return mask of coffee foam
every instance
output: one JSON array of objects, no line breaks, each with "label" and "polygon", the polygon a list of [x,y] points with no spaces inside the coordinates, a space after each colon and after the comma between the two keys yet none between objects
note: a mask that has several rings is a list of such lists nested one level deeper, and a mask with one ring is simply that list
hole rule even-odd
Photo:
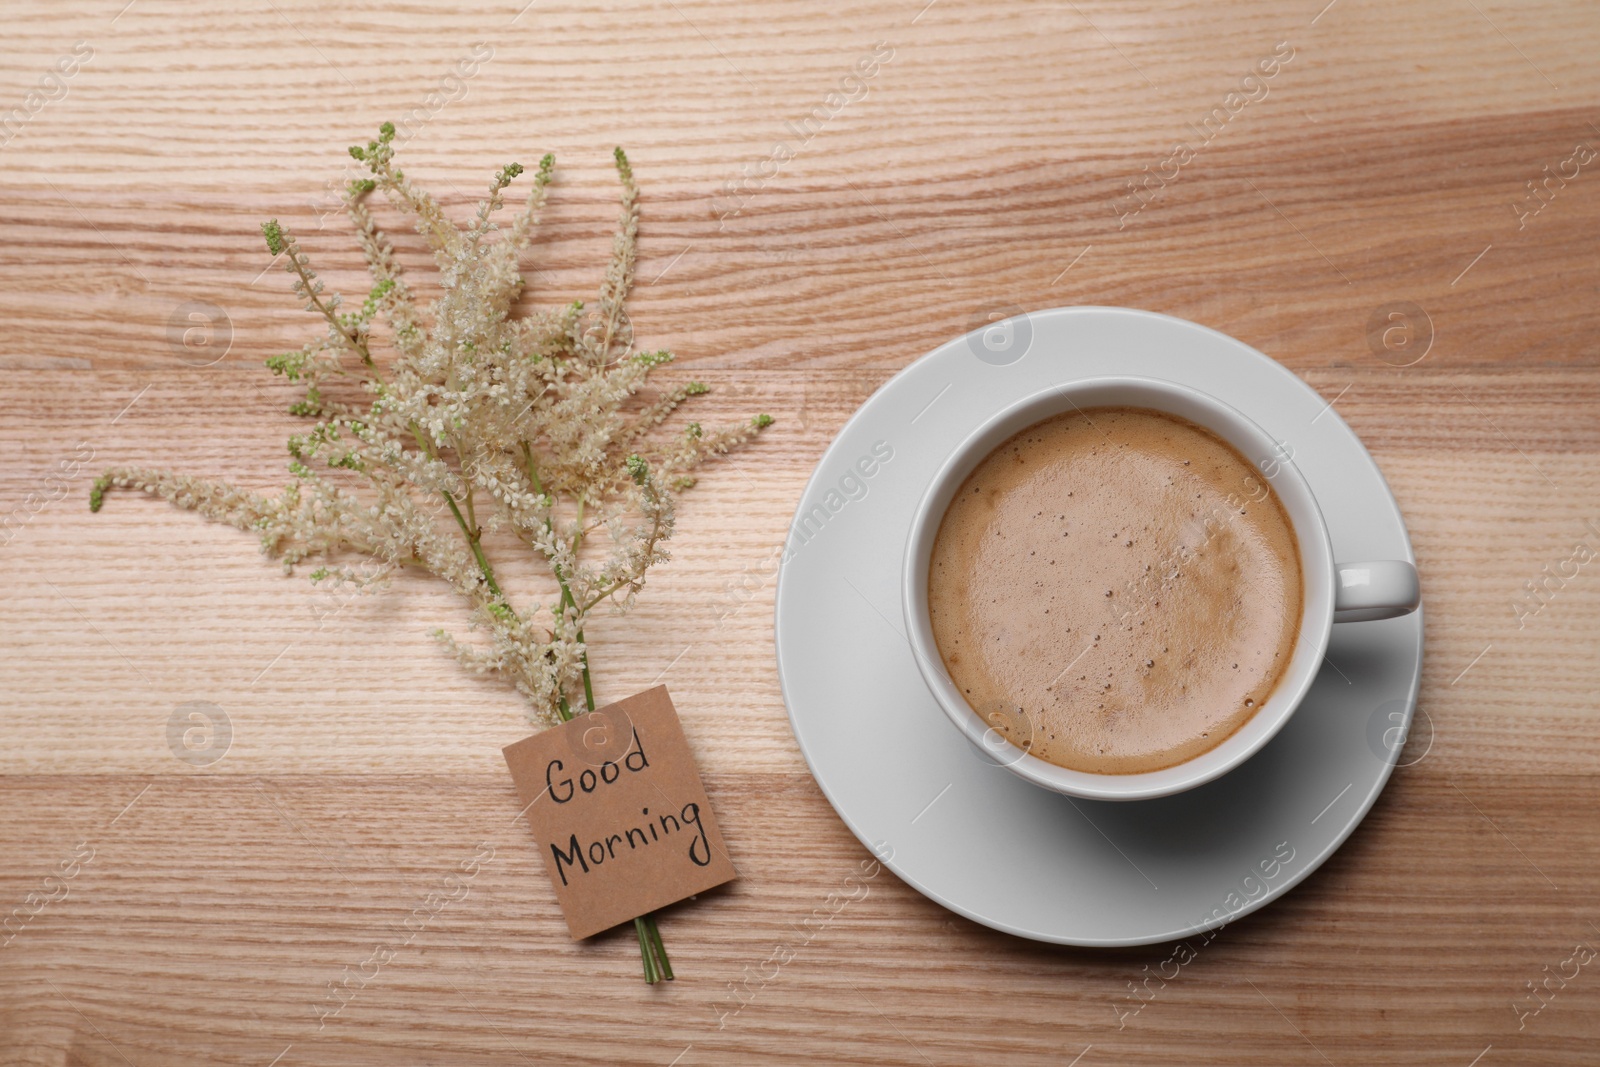
[{"label": "coffee foam", "polygon": [[930,558],[929,613],[936,643],[949,675],[977,713],[1014,742],[1058,766],[1099,773],[1136,773],[1164,769],[1202,754],[1228,738],[1266,702],[1291,660],[1302,611],[1303,579],[1293,529],[1278,499],[1247,460],[1209,431],[1177,417],[1145,409],[1118,407],[1064,413],[1014,435],[983,460],[959,488],[942,521]]}]

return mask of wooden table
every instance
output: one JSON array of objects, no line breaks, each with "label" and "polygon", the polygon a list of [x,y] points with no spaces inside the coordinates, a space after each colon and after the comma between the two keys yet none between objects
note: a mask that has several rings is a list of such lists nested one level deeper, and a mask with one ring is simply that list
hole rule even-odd
[{"label": "wooden table", "polygon": [[[0,1062],[38,1064],[671,1063],[1592,1064],[1600,1060],[1600,966],[1564,962],[1599,940],[1599,563],[1572,564],[1577,543],[1600,549],[1600,307],[1599,16],[1582,3],[1208,4],[761,3],[331,5],[290,0],[248,5],[38,1],[7,4],[0,115],[0,507],[4,653],[0,661],[0,904],[15,920],[0,955]],[[1033,309],[1072,303],[1141,306],[1196,320],[1265,350],[1317,388],[1373,449],[1410,522],[1429,610],[1420,729],[1376,809],[1336,857],[1279,903],[1233,926],[1119,1030],[1117,1009],[1171,947],[1088,952],[1027,943],[954,917],[885,873],[777,967],[768,962],[866,856],[816,788],[790,735],[774,669],[768,559],[817,456],[857,405],[897,370],[997,306]],[[289,393],[260,363],[316,332],[263,252],[258,222],[280,217],[347,292],[361,284],[358,252],[324,188],[383,119],[402,123],[402,165],[464,215],[497,166],[555,151],[560,171],[532,288],[542,304],[593,293],[616,209],[610,147],[627,146],[645,192],[637,331],[714,387],[708,417],[770,411],[780,421],[763,441],[707,475],[685,503],[674,552],[629,619],[591,628],[601,699],[670,684],[744,877],[663,919],[679,980],[646,988],[631,935],[569,942],[498,752],[527,729],[513,692],[462,673],[425,634],[463,615],[441,584],[407,579],[377,597],[341,598],[283,578],[246,535],[131,495],[88,514],[89,481],[109,463],[161,463],[266,489],[282,484]],[[332,1018],[318,1007],[480,845],[493,850],[465,897],[442,910]],[[224,708],[232,728],[225,757],[205,767],[173,757],[168,724],[192,700]],[[411,236],[401,254],[424,273],[429,261]],[[877,49],[873,74],[846,80]]]}]

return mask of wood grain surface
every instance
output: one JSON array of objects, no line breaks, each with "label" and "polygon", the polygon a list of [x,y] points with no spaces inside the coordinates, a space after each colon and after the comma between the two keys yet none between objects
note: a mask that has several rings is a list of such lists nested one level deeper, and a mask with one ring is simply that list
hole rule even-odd
[{"label": "wood grain surface", "polygon": [[[1600,14],[1582,2],[933,2],[370,3],[9,0],[0,37],[0,916],[0,1062],[11,1064],[879,1063],[1576,1065],[1600,1063],[1600,963],[1571,972],[1575,945],[1599,946],[1600,576],[1564,565],[1580,540],[1600,548],[1600,161]],[[1199,321],[1262,349],[1321,391],[1375,453],[1409,520],[1428,608],[1420,729],[1377,808],[1332,861],[1275,905],[1230,927],[1132,1019],[1117,1012],[1172,947],[1090,952],[1029,944],[957,918],[884,873],[837,913],[827,903],[865,856],[813,783],[788,728],[774,669],[768,560],[820,452],[856,407],[894,372],[995,309],[1074,304],[1141,306]],[[425,634],[462,616],[443,586],[406,579],[378,596],[344,599],[282,576],[247,536],[132,495],[87,512],[89,482],[106,464],[159,463],[269,489],[282,481],[289,394],[260,363],[316,331],[263,251],[257,224],[270,215],[295,228],[334,286],[359,287],[360,257],[325,188],[384,119],[401,121],[405,169],[465,214],[496,167],[555,151],[560,171],[530,287],[537,304],[589,296],[600,277],[616,207],[610,148],[627,147],[644,191],[636,329],[714,387],[708,416],[771,412],[779,423],[686,498],[673,553],[630,617],[590,629],[602,700],[667,682],[696,750],[742,880],[668,912],[661,924],[680,978],[648,989],[631,936],[569,942],[498,752],[527,729],[513,692],[463,674]],[[204,766],[174,758],[168,724],[192,700],[224,708],[232,728],[224,758]],[[409,934],[402,922],[483,845],[492,849],[466,894]],[[1209,118],[1215,132],[1178,168],[1165,160]],[[431,264],[416,235],[400,235],[401,258],[423,276]],[[1537,614],[1513,608],[1543,573],[1554,573]],[[337,1016],[324,1016],[339,981],[357,990]],[[873,75],[845,80],[878,47]]]}]

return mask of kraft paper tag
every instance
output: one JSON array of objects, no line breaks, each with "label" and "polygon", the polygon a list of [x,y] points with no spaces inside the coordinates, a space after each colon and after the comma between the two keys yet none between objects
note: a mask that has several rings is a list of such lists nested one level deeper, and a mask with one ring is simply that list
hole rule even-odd
[{"label": "kraft paper tag", "polygon": [[573,939],[579,940],[736,878],[682,728],[665,686],[656,687],[506,746],[503,752]]}]

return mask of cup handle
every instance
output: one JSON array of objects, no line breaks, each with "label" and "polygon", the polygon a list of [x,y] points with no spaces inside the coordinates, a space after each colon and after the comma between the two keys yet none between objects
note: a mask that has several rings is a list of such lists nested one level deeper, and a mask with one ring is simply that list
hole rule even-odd
[{"label": "cup handle", "polygon": [[1420,605],[1420,592],[1418,576],[1413,565],[1405,561],[1387,560],[1355,563],[1339,563],[1335,565],[1336,582],[1333,621],[1337,623],[1381,620],[1409,614]]}]

